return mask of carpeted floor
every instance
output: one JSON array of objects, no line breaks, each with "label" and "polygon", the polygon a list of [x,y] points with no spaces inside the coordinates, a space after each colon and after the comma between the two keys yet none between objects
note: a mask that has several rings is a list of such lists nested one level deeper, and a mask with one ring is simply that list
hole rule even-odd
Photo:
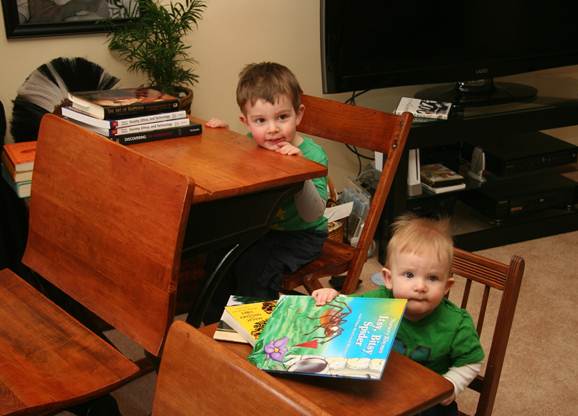
[{"label": "carpeted floor", "polygon": [[[481,251],[483,255],[506,262],[514,253],[525,258],[526,268],[507,353],[493,414],[497,416],[536,415],[578,415],[578,317],[576,313],[578,290],[576,286],[578,279],[578,231],[559,235]],[[150,414],[154,392],[155,374],[150,374],[117,390],[114,394],[118,401],[124,416],[144,416]],[[376,260],[370,259],[365,266],[360,291],[365,291],[374,287],[369,277],[381,268]],[[473,414],[476,401],[475,394],[466,392],[459,397],[460,410]],[[490,341],[483,335],[482,342],[487,350]],[[119,336],[118,343],[123,344],[123,340]],[[139,349],[132,349],[137,355]]]}]

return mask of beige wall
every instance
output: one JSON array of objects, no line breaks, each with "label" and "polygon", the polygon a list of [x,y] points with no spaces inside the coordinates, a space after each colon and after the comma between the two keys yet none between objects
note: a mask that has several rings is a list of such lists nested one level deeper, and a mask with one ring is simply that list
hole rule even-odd
[{"label": "beige wall", "polygon": [[[194,90],[193,113],[202,118],[217,116],[228,121],[235,130],[242,131],[234,95],[238,72],[247,63],[266,60],[277,61],[290,67],[297,75],[305,92],[314,95],[321,95],[320,45],[319,36],[319,0],[207,0],[208,7],[197,31],[190,35],[191,55],[198,60],[198,71],[200,81]],[[107,48],[106,36],[102,34],[7,40],[2,28],[0,36],[0,98],[11,114],[11,101],[27,75],[40,65],[60,56],[81,56],[101,65],[109,72],[121,78],[120,86],[137,85],[144,81],[142,77],[126,73],[126,65],[112,57]],[[355,158],[341,145],[325,144],[330,160],[330,173],[340,189],[345,176],[353,174],[357,168]],[[372,91],[357,100],[358,104],[392,111],[400,96],[413,94],[415,87],[405,87]],[[574,70],[563,75],[575,78],[578,71]],[[347,95],[335,95],[335,99],[344,100]]]}]

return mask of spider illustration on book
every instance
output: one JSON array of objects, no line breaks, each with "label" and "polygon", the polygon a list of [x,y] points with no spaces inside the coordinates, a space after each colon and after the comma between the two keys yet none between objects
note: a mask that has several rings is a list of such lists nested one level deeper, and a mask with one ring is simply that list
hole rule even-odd
[{"label": "spider illustration on book", "polygon": [[320,329],[323,329],[325,335],[316,337],[312,339],[322,339],[321,343],[326,343],[337,337],[343,333],[343,328],[340,326],[347,321],[344,319],[352,313],[350,306],[345,302],[336,299],[327,305],[332,306],[322,312],[321,315],[314,317],[306,317],[309,319],[318,320],[319,324],[311,331],[304,335],[310,335]]}]

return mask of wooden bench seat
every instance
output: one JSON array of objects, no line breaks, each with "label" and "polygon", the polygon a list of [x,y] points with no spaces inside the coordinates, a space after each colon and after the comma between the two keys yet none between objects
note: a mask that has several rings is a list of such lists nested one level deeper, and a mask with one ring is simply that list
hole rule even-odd
[{"label": "wooden bench seat", "polygon": [[[156,356],[160,354],[168,328],[173,319],[181,249],[194,187],[189,178],[157,162],[53,115],[46,115],[42,121],[37,149],[29,217],[29,234],[23,262],[47,281]],[[0,315],[2,335],[0,339],[0,415],[23,414],[42,414],[82,402],[111,390],[139,375],[139,366],[80,323],[11,271],[0,270]]]}]

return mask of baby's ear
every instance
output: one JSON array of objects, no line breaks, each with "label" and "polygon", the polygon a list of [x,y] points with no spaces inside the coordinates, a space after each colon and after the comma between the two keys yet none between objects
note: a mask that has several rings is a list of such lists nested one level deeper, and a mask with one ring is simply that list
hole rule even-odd
[{"label": "baby's ear", "polygon": [[451,275],[447,280],[445,289],[445,293],[443,294],[447,295],[449,292],[451,288],[455,282],[455,280]]},{"label": "baby's ear", "polygon": [[382,274],[384,281],[385,286],[386,288],[391,290],[393,286],[392,283],[392,276],[391,271],[387,268],[384,267],[382,270]]}]

